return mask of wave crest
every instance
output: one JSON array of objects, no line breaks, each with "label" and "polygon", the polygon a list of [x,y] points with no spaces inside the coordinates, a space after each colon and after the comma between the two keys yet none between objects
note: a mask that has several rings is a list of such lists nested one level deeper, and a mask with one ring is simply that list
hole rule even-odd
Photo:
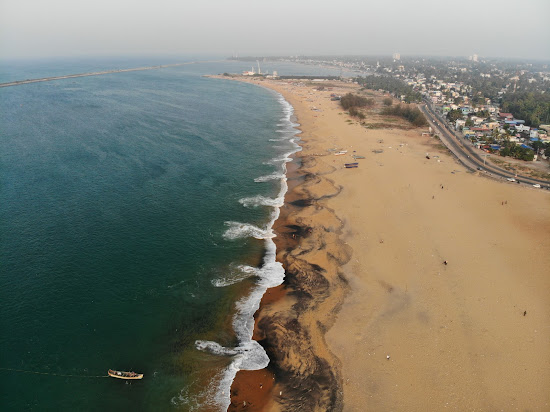
[{"label": "wave crest", "polygon": [[243,206],[248,207],[268,206],[275,207],[279,207],[283,206],[284,202],[284,198],[278,198],[274,199],[266,197],[259,195],[255,196],[241,199],[239,201]]},{"label": "wave crest", "polygon": [[199,340],[195,342],[196,348],[216,355],[232,357],[232,361],[219,378],[209,386],[209,390],[215,386],[215,404],[220,406],[220,410],[226,410],[230,403],[230,388],[238,370],[255,370],[265,368],[269,363],[269,358],[260,344],[252,339],[254,324],[254,314],[258,310],[261,299],[267,289],[281,284],[286,274],[281,263],[276,261],[276,246],[272,239],[275,235],[272,230],[273,224],[278,217],[288,188],[286,180],[286,162],[291,160],[290,156],[302,149],[297,143],[299,130],[293,128],[299,125],[292,122],[293,108],[279,93],[273,91],[282,107],[283,116],[280,120],[279,127],[284,126],[280,134],[287,133],[285,140],[292,144],[292,149],[269,162],[280,167],[280,171],[254,179],[255,182],[263,182],[280,179],[281,185],[278,196],[274,199],[258,196],[241,199],[240,202],[244,207],[267,206],[273,207],[270,222],[263,228],[251,224],[232,221],[225,222],[227,229],[223,235],[226,240],[231,240],[252,237],[265,240],[266,251],[261,267],[239,266],[237,271],[217,280],[213,281],[214,286],[223,286],[235,283],[247,277],[257,276],[256,286],[252,288],[251,292],[236,303],[236,313],[232,323],[239,343],[237,347],[225,347],[215,342]]},{"label": "wave crest", "polygon": [[228,240],[233,240],[242,238],[253,237],[257,239],[267,239],[271,238],[275,236],[271,229],[263,229],[251,224],[229,221],[224,223],[229,227],[223,235],[224,238]]},{"label": "wave crest", "polygon": [[271,173],[273,174],[258,177],[253,180],[256,182],[265,182],[273,180],[278,180],[282,179],[286,177],[285,174],[277,172]]},{"label": "wave crest", "polygon": [[216,287],[224,287],[232,285],[238,283],[247,278],[257,275],[257,269],[247,265],[238,265],[234,270],[230,270],[229,274],[220,278],[212,280],[211,283]]}]

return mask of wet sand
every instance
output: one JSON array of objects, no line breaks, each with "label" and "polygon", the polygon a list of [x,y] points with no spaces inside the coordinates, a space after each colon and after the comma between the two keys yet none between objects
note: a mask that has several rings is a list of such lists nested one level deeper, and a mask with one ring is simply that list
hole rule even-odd
[{"label": "wet sand", "polygon": [[[342,94],[355,85],[336,85],[332,91],[315,91],[312,86],[270,81],[256,82],[278,91],[294,106],[302,134],[301,166],[291,177],[295,184],[288,194],[277,226],[278,258],[284,263],[287,274],[284,286],[257,312],[255,337],[263,344],[272,360],[268,370],[275,378],[273,387],[258,406],[243,410],[347,410],[550,410],[550,193],[491,180],[466,171],[433,139],[422,135],[420,129],[402,130],[398,121],[394,129],[367,129],[342,112],[338,102],[330,101],[330,93]],[[234,385],[245,403],[257,385],[243,385],[239,374]],[[343,163],[358,162],[358,169],[344,169]],[[347,155],[335,156],[334,150],[348,150]],[[353,160],[353,151],[366,158]],[[367,116],[366,123],[381,121]]]}]

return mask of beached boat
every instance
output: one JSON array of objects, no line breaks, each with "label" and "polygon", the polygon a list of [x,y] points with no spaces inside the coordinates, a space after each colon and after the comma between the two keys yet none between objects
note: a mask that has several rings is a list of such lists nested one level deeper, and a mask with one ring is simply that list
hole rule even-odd
[{"label": "beached boat", "polygon": [[111,377],[120,379],[124,379],[129,380],[127,379],[136,380],[142,379],[144,375],[139,373],[122,371],[118,371],[110,369],[108,371],[108,375]]},{"label": "beached boat", "polygon": [[365,159],[365,156],[355,155],[351,156],[355,159]]}]

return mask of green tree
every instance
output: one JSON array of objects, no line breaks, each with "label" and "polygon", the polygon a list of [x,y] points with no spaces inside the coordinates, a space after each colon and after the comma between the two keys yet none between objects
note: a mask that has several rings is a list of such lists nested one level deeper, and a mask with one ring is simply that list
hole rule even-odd
[{"label": "green tree", "polygon": [[382,114],[388,115],[392,115],[401,117],[405,119],[415,126],[419,127],[427,125],[428,123],[425,117],[421,111],[417,107],[413,107],[409,105],[396,105],[398,106],[387,107],[382,110]]},{"label": "green tree", "polygon": [[357,107],[353,106],[349,108],[349,114],[354,117],[357,117],[362,120],[363,119],[366,117]]},{"label": "green tree", "polygon": [[538,154],[539,149],[542,149],[544,147],[544,143],[539,140],[540,141],[535,141],[531,142],[531,146],[532,146],[536,154],[537,152]]},{"label": "green tree", "polygon": [[536,92],[517,92],[515,93],[507,93],[503,96],[502,103],[502,107],[504,111],[512,113],[517,118],[525,120],[526,124],[537,128],[540,124],[550,122],[550,96],[548,93]]},{"label": "green tree", "polygon": [[374,104],[374,100],[370,99],[349,93],[342,97],[340,101],[341,105],[345,110],[349,110],[352,107],[361,107],[370,106]]},{"label": "green tree", "polygon": [[448,112],[447,117],[450,122],[454,123],[456,120],[464,118],[463,117],[461,110],[456,109]]}]

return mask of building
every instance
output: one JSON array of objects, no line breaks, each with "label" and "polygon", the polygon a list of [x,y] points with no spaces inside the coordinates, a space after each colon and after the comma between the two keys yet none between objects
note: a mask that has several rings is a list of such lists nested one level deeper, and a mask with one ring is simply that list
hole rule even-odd
[{"label": "building", "polygon": [[400,54],[398,53],[394,53],[392,57],[393,57],[394,60],[400,60]]}]

